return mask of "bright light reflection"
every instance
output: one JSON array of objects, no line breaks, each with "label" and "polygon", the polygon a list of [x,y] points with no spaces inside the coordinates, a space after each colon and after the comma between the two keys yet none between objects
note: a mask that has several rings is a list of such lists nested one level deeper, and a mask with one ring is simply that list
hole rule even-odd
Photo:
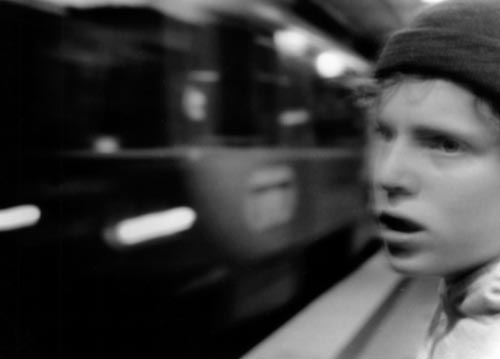
[{"label": "bright light reflection", "polygon": [[114,240],[121,245],[131,245],[138,244],[143,242],[161,237],[168,236],[184,231],[191,228],[196,219],[196,214],[194,210],[188,207],[179,207],[168,210],[144,215],[124,220],[116,225],[115,230],[115,236]]},{"label": "bright light reflection", "polygon": [[320,76],[326,78],[335,77],[340,75],[347,69],[345,57],[341,56],[342,54],[334,52],[322,52],[316,59],[315,65],[317,71]]},{"label": "bright light reflection", "polygon": [[102,153],[113,153],[117,152],[120,148],[120,144],[118,139],[114,137],[110,136],[100,136],[95,138],[92,145],[94,150],[97,152]]},{"label": "bright light reflection", "polygon": [[41,210],[37,206],[33,205],[22,205],[3,209],[0,210],[0,231],[8,231],[33,226],[37,224],[41,217]]},{"label": "bright light reflection", "polygon": [[282,51],[286,53],[297,55],[301,55],[305,53],[307,49],[308,45],[308,39],[305,34],[297,30],[293,29],[287,29],[278,31],[274,35],[274,41],[277,47]]}]

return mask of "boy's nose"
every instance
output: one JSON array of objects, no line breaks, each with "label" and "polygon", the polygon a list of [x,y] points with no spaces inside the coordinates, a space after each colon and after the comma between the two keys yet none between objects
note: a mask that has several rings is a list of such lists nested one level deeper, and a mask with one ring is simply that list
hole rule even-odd
[{"label": "boy's nose", "polygon": [[376,158],[374,162],[373,173],[373,182],[377,196],[383,195],[389,201],[394,201],[412,196],[418,192],[419,188],[419,178],[415,164],[415,159],[411,152],[411,150],[404,145],[398,144],[393,144],[376,154]]}]

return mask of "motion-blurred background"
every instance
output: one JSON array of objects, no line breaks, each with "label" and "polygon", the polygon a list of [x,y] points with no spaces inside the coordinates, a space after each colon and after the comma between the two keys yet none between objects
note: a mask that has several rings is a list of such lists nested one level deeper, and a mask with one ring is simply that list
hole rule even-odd
[{"label": "motion-blurred background", "polygon": [[0,358],[237,358],[323,291],[361,264],[379,245],[370,234],[363,169],[364,134],[372,64],[387,34],[405,23],[425,3],[413,0],[5,0],[0,2],[0,156],[2,167],[0,178]]}]

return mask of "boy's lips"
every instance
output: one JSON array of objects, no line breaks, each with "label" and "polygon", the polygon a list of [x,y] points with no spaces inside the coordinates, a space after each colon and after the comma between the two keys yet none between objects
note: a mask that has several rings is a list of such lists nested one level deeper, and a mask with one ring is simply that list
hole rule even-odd
[{"label": "boy's lips", "polygon": [[413,220],[403,216],[392,214],[385,212],[381,212],[377,217],[379,223],[382,229],[395,232],[406,233],[410,234],[424,230],[423,225]]}]

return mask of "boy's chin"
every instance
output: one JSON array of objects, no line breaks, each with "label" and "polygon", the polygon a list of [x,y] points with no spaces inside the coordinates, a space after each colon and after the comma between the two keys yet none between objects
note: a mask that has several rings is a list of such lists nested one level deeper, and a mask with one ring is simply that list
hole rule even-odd
[{"label": "boy's chin", "polygon": [[436,276],[436,274],[429,270],[429,266],[418,262],[417,258],[411,258],[408,256],[401,256],[395,255],[387,250],[386,249],[386,254],[390,267],[396,272],[406,276]]}]

